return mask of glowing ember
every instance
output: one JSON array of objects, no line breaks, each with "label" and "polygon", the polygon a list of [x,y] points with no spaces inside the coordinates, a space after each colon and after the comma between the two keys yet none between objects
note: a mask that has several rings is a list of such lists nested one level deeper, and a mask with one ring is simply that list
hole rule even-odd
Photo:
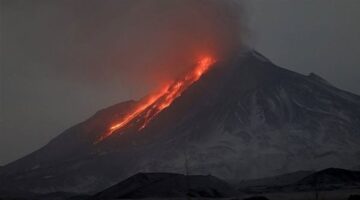
[{"label": "glowing ember", "polygon": [[139,129],[140,130],[146,127],[149,122],[158,114],[163,110],[169,106],[170,106],[173,101],[183,93],[183,91],[199,79],[210,67],[215,61],[212,57],[202,57],[199,61],[195,68],[183,77],[183,78],[168,84],[163,88],[157,92],[141,100],[140,101],[133,110],[126,114],[122,119],[111,126],[108,131],[103,134],[96,142],[99,142],[111,135],[115,132],[123,128],[127,125],[133,120],[138,117],[143,117],[143,123]]}]

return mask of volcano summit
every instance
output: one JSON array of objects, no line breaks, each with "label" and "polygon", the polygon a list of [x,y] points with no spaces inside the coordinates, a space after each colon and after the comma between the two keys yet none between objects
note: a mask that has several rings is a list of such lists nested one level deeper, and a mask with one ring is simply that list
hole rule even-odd
[{"label": "volcano summit", "polygon": [[37,192],[67,191],[72,192],[94,192],[107,187],[139,172],[161,172],[184,173],[186,168],[190,174],[210,174],[228,181],[238,181],[250,178],[256,178],[301,170],[313,170],[331,167],[350,168],[360,165],[360,97],[337,88],[315,74],[305,76],[279,67],[255,51],[250,50],[225,61],[210,62],[212,67],[190,84],[165,107],[159,112],[141,129],[143,122],[137,115],[128,121],[125,126],[115,130],[100,142],[95,142],[117,122],[136,109],[140,102],[134,101],[123,102],[100,111],[87,120],[65,131],[42,148],[0,169],[0,183],[1,187]]}]

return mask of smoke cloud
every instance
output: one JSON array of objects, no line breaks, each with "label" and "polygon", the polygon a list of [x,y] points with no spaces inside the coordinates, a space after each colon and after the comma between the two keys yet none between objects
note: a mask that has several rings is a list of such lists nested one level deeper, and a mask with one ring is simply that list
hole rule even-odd
[{"label": "smoke cloud", "polygon": [[[140,89],[146,91],[168,80],[173,79],[193,66],[199,56],[210,55],[219,58],[229,53],[240,46],[243,27],[242,7],[239,1],[229,0],[142,0],[134,1],[125,1],[106,3],[99,6],[97,2],[74,5],[69,14],[74,15],[73,28],[75,38],[69,42],[76,42],[76,48],[66,50],[69,63],[62,63],[71,73],[75,72],[76,77],[83,76],[92,81],[109,81],[115,84],[125,84],[134,90]],[[74,69],[74,62],[81,66]],[[87,71],[86,76],[84,76],[83,70]]]}]

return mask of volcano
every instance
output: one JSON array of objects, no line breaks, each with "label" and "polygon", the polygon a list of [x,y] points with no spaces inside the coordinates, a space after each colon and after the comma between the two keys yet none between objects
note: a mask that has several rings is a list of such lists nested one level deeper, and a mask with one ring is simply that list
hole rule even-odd
[{"label": "volcano", "polygon": [[360,96],[338,89],[316,74],[303,75],[278,67],[262,55],[254,50],[249,50],[225,60],[218,60],[200,77],[192,82],[163,109],[155,115],[142,127],[144,120],[138,116],[144,116],[146,112],[139,112],[118,129],[108,134],[109,128],[122,121],[132,112],[136,111],[141,101],[126,101],[102,110],[87,120],[67,130],[40,149],[0,169],[0,185],[5,189],[14,189],[42,193],[58,191],[75,192],[97,192],[140,172],[183,173],[205,175],[210,174],[230,182],[239,180],[269,176],[301,170],[314,170],[332,167],[349,168],[360,165]]}]

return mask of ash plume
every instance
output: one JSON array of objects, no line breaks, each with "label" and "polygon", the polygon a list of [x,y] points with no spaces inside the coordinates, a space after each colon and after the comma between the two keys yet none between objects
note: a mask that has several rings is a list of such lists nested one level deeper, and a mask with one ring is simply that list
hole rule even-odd
[{"label": "ash plume", "polygon": [[[99,9],[97,2],[80,9],[85,9],[89,12],[96,7],[100,11],[97,15],[92,17],[95,21],[87,31],[96,40],[90,43],[96,49],[75,52],[74,56],[86,54],[94,54],[89,63],[90,80],[99,78],[99,73],[103,77],[101,81],[109,81],[115,84],[124,84],[133,90],[141,90],[147,92],[153,88],[186,72],[194,63],[199,56],[210,55],[219,58],[228,54],[241,45],[244,29],[243,10],[240,2],[232,0],[140,0],[136,1],[122,1],[109,4],[104,3]],[[80,24],[86,24],[88,19]]]}]

